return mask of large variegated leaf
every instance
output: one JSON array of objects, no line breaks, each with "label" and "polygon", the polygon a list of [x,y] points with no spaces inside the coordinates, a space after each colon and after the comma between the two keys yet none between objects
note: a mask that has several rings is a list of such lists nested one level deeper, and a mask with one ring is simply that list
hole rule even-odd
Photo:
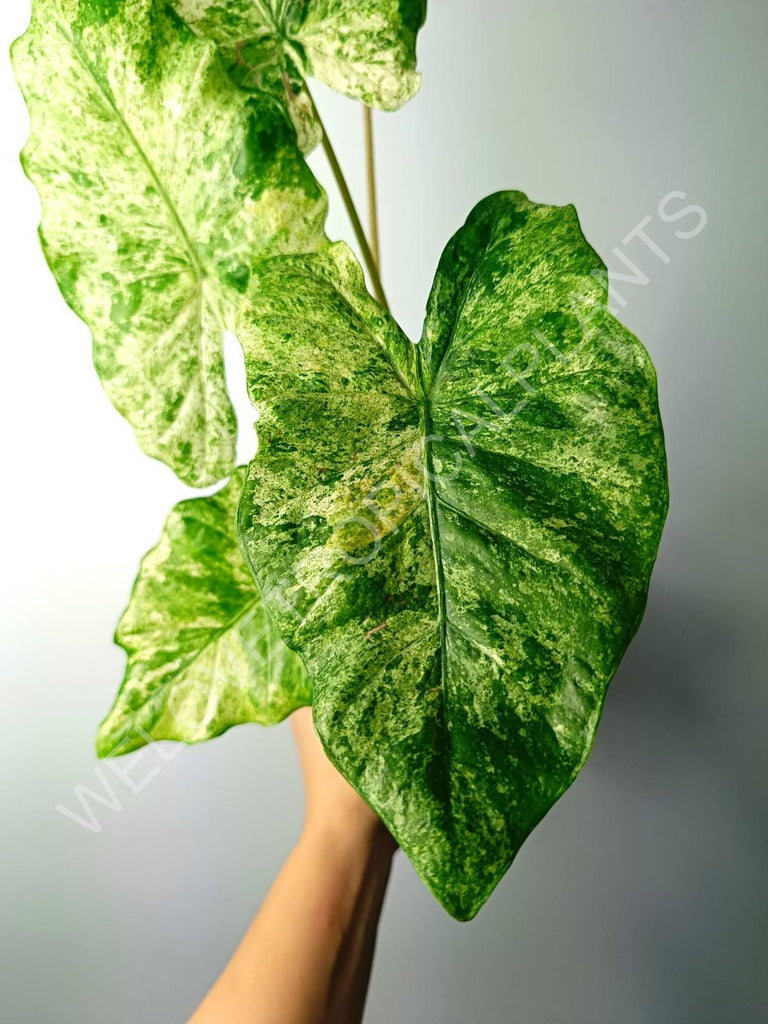
[{"label": "large variegated leaf", "polygon": [[163,3],[152,0],[34,0],[31,26],[13,46],[13,65],[31,114],[31,134],[22,157],[25,170],[40,192],[43,210],[41,238],[46,257],[67,301],[92,329],[95,365],[110,399],[133,426],[143,451],[166,462],[184,481],[201,486],[219,479],[233,469],[236,423],[224,382],[222,340],[256,259],[272,254],[316,249],[324,240],[325,197],[303,161],[281,111],[236,87],[224,71],[214,43],[197,38]]},{"label": "large variegated leaf", "polygon": [[245,471],[239,468],[228,484],[213,496],[188,499],[175,506],[168,517],[159,542],[143,559],[129,604],[119,623],[115,639],[128,655],[126,673],[114,706],[98,732],[97,749],[100,756],[121,755],[152,740],[169,739],[192,743],[215,737],[230,727],[244,722],[277,723],[297,708],[311,703],[311,690],[301,660],[285,647],[265,610],[236,540],[235,519]]},{"label": "large variegated leaf", "polygon": [[303,86],[303,77],[310,74],[337,91],[381,109],[394,110],[406,103],[417,91],[421,80],[416,70],[416,36],[426,16],[426,0],[225,0],[173,0],[176,10],[196,31],[219,42],[232,74],[240,84],[282,99],[289,109],[305,151],[320,139]]},{"label": "large variegated leaf", "polygon": [[260,452],[250,465],[238,522],[246,556],[286,642],[303,656],[312,680],[315,724],[329,757],[380,814],[433,892],[457,919],[471,918],[484,902],[537,822],[575,777],[591,747],[606,688],[640,620],[667,505],[665,457],[653,369],[643,346],[607,312],[605,268],[582,236],[574,209],[534,205],[519,193],[501,193],[482,201],[446,248],[437,271],[420,344],[414,347],[365,291],[362,274],[346,248],[265,262],[238,319],[253,401],[259,409]]}]

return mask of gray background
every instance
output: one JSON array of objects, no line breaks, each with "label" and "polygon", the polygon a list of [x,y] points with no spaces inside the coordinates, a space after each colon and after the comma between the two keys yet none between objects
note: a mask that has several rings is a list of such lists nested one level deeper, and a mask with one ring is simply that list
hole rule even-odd
[{"label": "gray background", "polygon": [[[765,685],[766,513],[766,81],[767,3],[699,0],[434,1],[419,46],[423,91],[403,112],[376,117],[383,228],[384,276],[394,312],[414,337],[439,252],[477,200],[498,188],[521,188],[539,202],[575,202],[588,236],[613,269],[623,269],[612,251],[642,218],[671,261],[664,263],[635,239],[624,249],[651,279],[645,286],[624,284],[623,320],[644,340],[658,368],[673,500],[644,622],[612,686],[592,757],[578,781],[542,823],[476,922],[460,925],[448,918],[400,857],[383,917],[367,1022],[575,1024],[758,1024],[768,1019],[768,823],[766,813],[768,693]],[[4,447],[1,760],[2,1020],[11,1024],[181,1022],[213,978],[256,908],[297,833],[302,799],[288,730],[248,727],[164,761],[152,750],[132,769],[140,793],[103,767],[121,805],[119,812],[94,804],[102,830],[93,833],[53,809],[57,803],[77,811],[76,785],[100,789],[91,740],[122,673],[123,655],[109,641],[141,554],[154,543],[167,508],[186,492],[165,467],[141,457],[129,428],[110,408],[90,365],[88,332],[61,301],[34,239],[39,205],[16,163],[27,125],[6,61],[2,61],[3,361],[0,413]],[[318,99],[358,195],[362,184],[360,114],[353,104],[318,88]],[[655,211],[670,190],[681,190],[707,210],[708,225],[696,238],[682,241]],[[0,9],[4,46],[26,26],[27,3],[14,0]],[[331,236],[350,235],[332,189]],[[242,402],[244,456],[253,446],[247,403]],[[235,347],[230,346],[233,382],[243,384]],[[312,164],[329,179],[319,153]]]}]

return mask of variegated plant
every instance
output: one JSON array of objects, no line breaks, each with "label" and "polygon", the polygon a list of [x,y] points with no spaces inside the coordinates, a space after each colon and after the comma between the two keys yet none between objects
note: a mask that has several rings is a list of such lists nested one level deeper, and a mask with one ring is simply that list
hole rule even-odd
[{"label": "variegated plant", "polygon": [[[423,0],[106,0],[33,0],[32,26],[14,46],[13,61],[32,116],[23,163],[42,195],[42,247],[66,299],[92,330],[96,368],[114,404],[133,425],[141,446],[193,485],[231,478],[218,492],[178,503],[142,564],[115,638],[128,654],[125,678],[97,739],[98,754],[111,757],[163,738],[195,743],[246,721],[270,724],[308,704],[329,759],[380,815],[437,898],[458,919],[472,918],[506,870],[528,834],[577,774],[590,751],[608,684],[640,622],[667,506],[666,467],[654,372],[643,346],[608,312],[605,268],[583,237],[573,208],[537,205],[518,192],[499,193],[481,202],[445,249],[435,277],[420,343],[412,345],[386,310],[377,266],[329,141],[324,141],[379,301],[373,300],[350,249],[324,238],[325,196],[302,159],[321,127],[304,78],[311,75],[370,106],[395,109],[416,92],[415,40],[426,10]],[[245,351],[249,393],[259,413],[259,452],[248,468],[234,466],[235,419],[223,379],[222,335],[234,327]]]}]

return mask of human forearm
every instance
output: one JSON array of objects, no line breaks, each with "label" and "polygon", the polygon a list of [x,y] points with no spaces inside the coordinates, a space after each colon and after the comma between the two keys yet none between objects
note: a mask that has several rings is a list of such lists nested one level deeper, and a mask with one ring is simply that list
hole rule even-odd
[{"label": "human forearm", "polygon": [[189,1023],[194,1024],[352,1024],[361,1020],[379,915],[389,875],[395,843],[379,823],[348,817],[310,815],[300,838],[228,966]]}]

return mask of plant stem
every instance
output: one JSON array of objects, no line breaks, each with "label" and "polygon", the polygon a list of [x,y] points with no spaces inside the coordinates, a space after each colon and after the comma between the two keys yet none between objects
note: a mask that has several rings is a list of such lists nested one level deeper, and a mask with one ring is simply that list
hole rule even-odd
[{"label": "plant stem", "polygon": [[374,294],[380,304],[387,310],[389,309],[380,278],[376,261],[370,247],[344,175],[326,130],[310,92],[305,82],[304,88],[313,113],[322,131],[323,148],[340,192],[372,283]]},{"label": "plant stem", "polygon": [[364,130],[366,159],[368,198],[368,219],[371,250],[378,269],[381,276],[381,264],[379,238],[375,165],[375,157],[372,110],[367,105],[363,105]]}]

